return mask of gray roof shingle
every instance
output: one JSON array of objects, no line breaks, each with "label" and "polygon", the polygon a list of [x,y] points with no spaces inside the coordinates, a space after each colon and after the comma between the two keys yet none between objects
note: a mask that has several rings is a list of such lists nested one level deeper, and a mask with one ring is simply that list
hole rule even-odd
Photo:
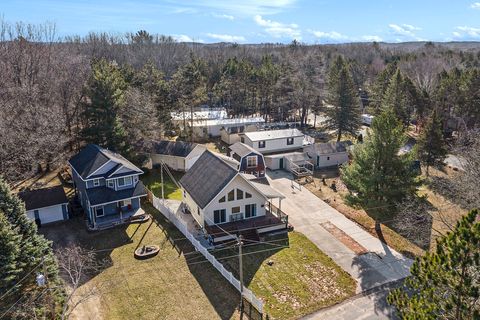
[{"label": "gray roof shingle", "polygon": [[200,208],[204,208],[235,176],[238,172],[234,168],[215,155],[207,149],[181,179],[180,184],[185,190],[190,195]]},{"label": "gray roof shingle", "polygon": [[113,202],[131,198],[144,196],[148,195],[145,187],[141,181],[139,180],[134,188],[125,189],[116,191],[107,187],[101,187],[86,189],[87,194],[90,205],[94,206],[100,204]]},{"label": "gray roof shingle", "polygon": [[132,172],[139,173],[143,173],[140,169],[122,156],[109,150],[100,147],[94,144],[89,144],[77,154],[70,159],[69,162],[78,174],[79,174],[84,180],[110,160],[118,164],[116,167],[109,172],[103,175],[95,175],[95,177],[107,177],[121,166],[128,168]]},{"label": "gray roof shingle", "polygon": [[186,157],[197,145],[196,143],[192,143],[180,141],[168,141],[165,140],[161,141],[154,141],[152,146],[151,153],[167,155],[182,157]]},{"label": "gray roof shingle", "polygon": [[318,154],[329,154],[342,152],[346,152],[348,146],[352,145],[352,141],[342,141],[340,142],[316,143],[308,147],[308,149],[312,150],[312,148],[314,152]]},{"label": "gray roof shingle", "polygon": [[243,157],[249,154],[253,153],[261,155],[262,154],[253,148],[241,142],[237,142],[230,146],[230,148],[233,152],[237,154],[241,157]]},{"label": "gray roof shingle", "polygon": [[68,200],[62,186],[56,186],[54,187],[46,188],[34,190],[24,191],[18,194],[21,200],[25,202],[25,206],[27,211],[61,204],[68,203]]}]

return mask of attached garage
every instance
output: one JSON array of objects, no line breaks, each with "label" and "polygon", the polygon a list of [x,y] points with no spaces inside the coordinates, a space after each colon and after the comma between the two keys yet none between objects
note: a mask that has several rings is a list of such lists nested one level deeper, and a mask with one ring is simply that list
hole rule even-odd
[{"label": "attached garage", "polygon": [[18,194],[20,198],[24,201],[28,217],[36,222],[38,226],[39,226],[59,221],[67,220],[69,217],[68,204],[68,200],[62,186],[55,186],[55,187],[32,190],[24,191]]}]

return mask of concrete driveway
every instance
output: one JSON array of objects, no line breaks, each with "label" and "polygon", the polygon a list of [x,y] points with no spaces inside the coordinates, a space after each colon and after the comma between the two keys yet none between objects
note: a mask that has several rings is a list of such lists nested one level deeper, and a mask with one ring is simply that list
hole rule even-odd
[{"label": "concrete driveway", "polygon": [[408,276],[410,267],[413,261],[400,254],[364,230],[355,223],[317,197],[306,188],[292,192],[291,182],[292,174],[280,170],[266,173],[272,186],[286,196],[281,205],[281,209],[289,215],[289,222],[294,226],[295,230],[304,234],[324,252],[357,281],[357,293],[359,293]]}]

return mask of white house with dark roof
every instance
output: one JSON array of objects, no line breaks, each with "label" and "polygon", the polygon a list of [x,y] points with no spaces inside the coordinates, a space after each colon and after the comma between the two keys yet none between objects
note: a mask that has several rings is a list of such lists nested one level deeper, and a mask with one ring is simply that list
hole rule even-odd
[{"label": "white house with dark roof", "polygon": [[311,141],[299,130],[294,128],[295,129],[288,129],[272,130],[249,132],[245,132],[241,138],[242,142],[260,152],[264,154],[282,152],[289,152],[301,149],[307,141]]},{"label": "white house with dark roof", "polygon": [[19,198],[25,203],[26,212],[28,217],[36,222],[38,226],[69,219],[68,200],[62,186],[54,186],[54,187],[23,191],[18,194]]},{"label": "white house with dark roof", "polygon": [[149,150],[149,155],[153,166],[158,165],[162,162],[172,169],[178,171],[187,171],[207,148],[203,145],[195,143],[180,141],[170,141],[164,140],[162,141],[153,141]]},{"label": "white house with dark roof", "polygon": [[304,153],[309,157],[316,168],[322,168],[336,166],[340,165],[349,161],[349,149],[352,145],[352,141],[343,141],[339,142],[317,143],[311,145],[304,148]]},{"label": "white house with dark roof", "polygon": [[91,143],[69,160],[75,189],[80,202],[85,212],[87,219],[88,227],[95,230],[107,228],[127,221],[133,216],[145,214],[140,206],[140,198],[148,195],[143,184],[139,179],[139,175],[144,172],[122,156],[109,150],[105,149]]},{"label": "white house with dark roof", "polygon": [[[208,235],[213,243],[225,241],[232,238],[237,234],[241,234],[250,239],[258,238],[258,234],[287,228],[288,222],[287,216],[280,211],[281,201],[284,196],[272,188],[265,179],[248,174],[241,173],[220,157],[209,151],[205,151],[180,181],[183,191],[183,205]],[[278,208],[271,202],[278,198]]]}]

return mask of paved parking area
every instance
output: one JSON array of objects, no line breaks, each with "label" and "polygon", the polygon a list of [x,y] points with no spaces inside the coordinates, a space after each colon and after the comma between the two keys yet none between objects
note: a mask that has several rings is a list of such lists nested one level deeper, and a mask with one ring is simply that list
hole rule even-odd
[{"label": "paved parking area", "polygon": [[[268,177],[272,186],[286,196],[281,205],[281,209],[289,215],[289,221],[297,231],[302,232],[324,252],[328,255],[357,281],[357,293],[409,276],[409,270],[413,261],[400,254],[364,230],[355,223],[317,197],[307,189],[303,187],[299,190],[292,191],[291,174],[284,171],[268,171]],[[335,226],[361,247],[365,248],[367,252],[362,254],[356,254],[352,247],[345,245],[343,241],[321,226],[326,223]]]}]

